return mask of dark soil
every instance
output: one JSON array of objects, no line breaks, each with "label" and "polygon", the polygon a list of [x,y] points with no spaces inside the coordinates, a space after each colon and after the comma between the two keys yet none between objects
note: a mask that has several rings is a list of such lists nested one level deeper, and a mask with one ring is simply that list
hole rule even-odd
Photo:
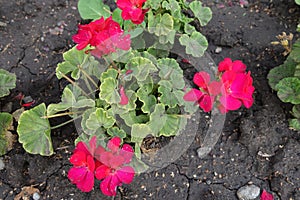
[{"label": "dark soil", "polygon": [[[208,0],[203,2],[213,10],[213,18],[209,25],[201,29],[210,42],[208,51],[216,63],[229,56],[234,60],[239,59],[246,63],[253,77],[256,90],[255,95],[255,102],[252,108],[248,110],[244,109],[229,113],[220,138],[211,153],[202,159],[198,158],[196,151],[201,143],[201,134],[197,134],[193,143],[187,151],[176,161],[165,168],[136,176],[132,184],[120,186],[116,199],[203,199],[230,200],[237,199],[236,192],[240,187],[252,183],[271,192],[277,197],[283,200],[300,199],[300,144],[300,133],[288,129],[288,122],[290,106],[282,103],[268,85],[266,77],[270,69],[281,64],[286,59],[282,54],[284,48],[270,44],[281,32],[294,33],[294,38],[300,38],[296,31],[297,19],[299,19],[300,10],[293,0],[250,0],[246,7],[241,7],[238,1],[212,1]],[[20,92],[35,99],[38,104],[44,102],[58,102],[65,81],[58,81],[54,74],[57,63],[62,61],[62,53],[72,47],[71,35],[75,33],[80,19],[76,6],[77,1],[55,0],[48,1],[42,0],[14,0],[8,1],[0,0],[0,67],[17,74],[17,87],[10,96],[0,100],[1,109],[16,110],[20,107],[13,97]],[[2,157],[6,167],[0,171],[0,199],[8,200],[13,199],[20,193],[26,196],[22,189],[26,186],[31,186],[38,189],[42,199],[112,199],[103,195],[98,186],[91,193],[83,193],[70,183],[66,175],[71,166],[68,160],[74,147],[73,139],[77,137],[74,126],[70,125],[51,133],[56,154],[50,157],[43,157],[26,153],[20,144],[16,142],[13,149]],[[216,53],[216,47],[222,47],[222,52]],[[7,106],[9,102],[13,102],[12,109]],[[199,126],[205,126],[205,121],[201,121]]]}]

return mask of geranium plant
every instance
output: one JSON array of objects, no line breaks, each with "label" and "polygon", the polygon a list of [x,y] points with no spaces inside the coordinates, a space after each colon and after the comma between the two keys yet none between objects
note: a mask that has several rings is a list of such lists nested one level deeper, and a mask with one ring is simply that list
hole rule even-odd
[{"label": "geranium plant", "polygon": [[[184,0],[179,1],[171,0],[116,0],[116,9],[112,10],[100,0],[79,0],[78,9],[82,18],[91,22],[78,25],[78,31],[72,38],[77,45],[63,54],[64,61],[58,64],[55,72],[58,79],[64,78],[71,83],[64,88],[60,102],[51,104],[47,106],[43,103],[23,113],[20,118],[18,129],[19,139],[25,150],[31,153],[45,155],[53,155],[53,149],[50,130],[74,121],[79,135],[76,141],[76,147],[70,161],[73,165],[68,174],[68,178],[83,192],[88,192],[92,190],[95,178],[101,181],[100,188],[105,195],[115,196],[117,187],[124,183],[129,184],[133,179],[135,173],[142,167],[148,168],[142,160],[142,144],[146,137],[170,137],[178,135],[185,127],[190,116],[198,109],[198,104],[206,112],[210,112],[215,102],[222,113],[239,108],[242,104],[249,108],[253,102],[252,95],[254,90],[250,73],[245,71],[247,67],[240,61],[232,61],[228,58],[219,64],[218,80],[212,82],[208,73],[199,71],[193,79],[199,89],[191,89],[184,77],[176,56],[169,53],[180,44],[186,55],[193,57],[202,57],[208,45],[206,39],[191,23],[198,23],[202,26],[206,25],[212,17],[210,9],[202,6],[202,2],[196,1],[189,3]],[[50,127],[49,118],[69,115],[71,119],[62,124]],[[192,14],[188,14],[188,10],[192,10]]]},{"label": "geranium plant", "polygon": [[[10,131],[8,131],[12,129],[13,118],[11,114],[6,112],[0,112],[0,156],[5,154],[11,147],[12,145],[11,138],[13,137]],[[7,71],[3,69],[0,69],[0,98],[7,96],[10,92],[10,90],[16,87],[16,75]]]}]

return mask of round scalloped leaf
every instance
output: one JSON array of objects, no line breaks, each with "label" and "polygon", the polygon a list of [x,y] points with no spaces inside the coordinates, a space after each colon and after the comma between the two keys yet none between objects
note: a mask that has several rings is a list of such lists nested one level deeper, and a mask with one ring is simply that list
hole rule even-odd
[{"label": "round scalloped leaf", "polygon": [[4,155],[8,149],[9,145],[9,138],[11,137],[11,133],[8,131],[12,125],[13,121],[13,118],[11,114],[7,113],[0,113],[0,156]]},{"label": "round scalloped leaf", "polygon": [[300,123],[299,119],[289,119],[289,125],[291,128],[299,131],[300,129]]},{"label": "round scalloped leaf", "polygon": [[193,32],[191,36],[184,34],[179,38],[180,44],[186,47],[186,53],[189,54],[193,55],[195,57],[199,57],[203,56],[203,55],[206,50],[208,46],[208,42],[206,38],[200,33],[196,31],[194,32]]},{"label": "round scalloped leaf", "polygon": [[294,105],[292,109],[292,115],[295,117],[300,119],[300,104],[296,104],[298,105]]},{"label": "round scalloped leaf", "polygon": [[178,91],[178,90],[172,87],[172,83],[171,82],[166,80],[163,80],[159,82],[160,86],[159,85],[158,91],[161,95],[160,98],[160,102],[164,104],[169,106],[170,107],[174,107],[180,103],[176,97],[176,91]]},{"label": "round scalloped leaf", "polygon": [[5,70],[1,69],[0,70],[0,98],[5,96],[9,94],[11,92],[8,90],[15,88],[16,86],[16,75],[9,72]]},{"label": "round scalloped leaf", "polygon": [[136,58],[132,58],[126,65],[126,69],[128,70],[132,70],[133,77],[134,75],[136,79],[141,82],[146,80],[146,79],[150,74],[151,73],[156,72],[157,70],[156,66],[152,63],[152,61],[146,58],[140,57],[134,57]]},{"label": "round scalloped leaf", "polygon": [[276,90],[279,92],[277,94],[280,99],[284,102],[288,102],[294,104],[300,104],[300,79],[295,77],[290,77],[282,79],[276,86]]},{"label": "round scalloped leaf", "polygon": [[150,127],[146,124],[134,124],[132,125],[131,134],[131,141],[134,142],[138,143],[142,142],[145,137],[149,135],[153,135],[153,132]]},{"label": "round scalloped leaf", "polygon": [[124,130],[117,127],[112,127],[107,130],[108,135],[112,136],[110,137],[114,137],[116,136],[122,139],[124,139],[126,136],[126,132]]},{"label": "round scalloped leaf", "polygon": [[210,21],[212,17],[212,13],[211,9],[207,7],[203,7],[201,2],[199,1],[194,1],[190,3],[189,6],[192,11],[197,19],[198,19],[201,25],[201,26],[205,26]]},{"label": "round scalloped leaf", "polygon": [[281,80],[284,78],[291,77],[293,77],[295,72],[296,64],[292,59],[288,58],[283,64],[274,68],[270,70],[267,76],[268,80],[268,82],[270,86],[273,90],[276,90],[276,86],[279,82]]},{"label": "round scalloped leaf", "polygon": [[117,81],[111,77],[107,77],[101,84],[100,86],[100,90],[99,97],[103,100],[110,104],[115,104],[120,102],[121,98],[119,93],[117,89]]},{"label": "round scalloped leaf", "polygon": [[293,45],[291,53],[290,53],[289,57],[291,57],[295,62],[300,63],[300,39],[298,39]]},{"label": "round scalloped leaf", "polygon": [[78,10],[80,14],[80,16],[84,19],[91,19],[93,20],[101,18],[102,16],[105,18],[109,17],[111,14],[111,12],[109,6],[105,5],[102,0],[79,0],[78,5]]},{"label": "round scalloped leaf", "polygon": [[295,0],[296,4],[300,5],[300,0]]},{"label": "round scalloped leaf", "polygon": [[161,16],[161,14],[153,15],[153,14],[150,10],[148,13],[148,30],[150,33],[154,33],[156,36],[167,35],[172,31],[174,30],[174,22],[173,18],[170,14],[166,13]]},{"label": "round scalloped leaf", "polygon": [[107,129],[113,126],[115,122],[115,119],[107,113],[104,109],[100,108],[97,108],[95,112],[91,113],[89,117],[86,121],[86,127],[91,130],[96,130],[102,127],[103,127],[106,129]]},{"label": "round scalloped leaf", "polygon": [[53,154],[53,150],[51,138],[51,128],[48,119],[42,117],[46,116],[46,107],[44,103],[43,103],[35,107],[22,113],[20,117],[18,126],[17,130],[19,137],[19,142],[23,144],[23,148],[28,152],[34,154],[39,154],[45,156],[49,156]]}]

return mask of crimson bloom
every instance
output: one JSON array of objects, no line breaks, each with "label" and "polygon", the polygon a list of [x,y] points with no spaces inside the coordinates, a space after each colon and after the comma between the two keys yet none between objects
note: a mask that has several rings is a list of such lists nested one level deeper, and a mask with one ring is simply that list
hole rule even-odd
[{"label": "crimson bloom", "polygon": [[214,81],[210,82],[210,76],[207,72],[201,71],[203,72],[199,72],[194,75],[193,81],[200,89],[201,90],[196,89],[192,89],[183,96],[184,100],[189,101],[193,101],[197,102],[202,109],[206,112],[208,112],[212,110],[214,99],[215,101],[215,96],[219,94],[220,93],[221,83],[216,81]]},{"label": "crimson bloom", "polygon": [[70,161],[73,165],[73,167],[69,170],[68,175],[69,180],[78,187],[81,191],[86,192],[88,192],[92,190],[94,185],[94,173],[95,167],[102,164],[94,160],[93,155],[95,151],[96,143],[96,137],[95,137],[91,139],[90,144],[90,148],[88,148],[86,144],[83,142],[78,142],[75,149],[73,154],[70,159]]},{"label": "crimson bloom", "polygon": [[95,175],[98,180],[103,180],[100,185],[100,188],[103,193],[108,196],[115,196],[116,192],[117,186],[121,186],[123,182],[124,183],[128,184],[132,182],[135,173],[134,169],[130,166],[124,166],[130,163],[133,155],[134,154],[133,150],[131,146],[127,144],[125,144],[120,148],[121,143],[121,139],[118,137],[114,137],[109,141],[107,145],[108,151],[103,148],[98,150],[95,154],[96,159],[100,161],[103,164],[96,168]]},{"label": "crimson bloom", "polygon": [[222,76],[221,78],[222,82],[222,87],[221,91],[222,95],[220,98],[220,102],[225,110],[223,111],[227,112],[229,110],[236,110],[240,108],[242,104],[247,108],[251,107],[254,101],[252,96],[255,88],[252,86],[253,80],[250,72],[246,73],[237,73],[233,71],[226,71]]},{"label": "crimson bloom", "polygon": [[142,9],[143,3],[147,1],[145,0],[117,0],[117,5],[122,11],[121,15],[124,20],[130,20],[135,24],[141,24],[144,20],[145,13],[150,9]]},{"label": "crimson bloom", "polygon": [[233,61],[229,58],[225,58],[224,60],[219,63],[218,67],[218,71],[220,72],[229,71],[233,71],[239,73],[244,73],[246,69],[246,65],[243,62],[239,60]]},{"label": "crimson bloom", "polygon": [[119,103],[122,105],[127,105],[129,101],[129,100],[126,94],[123,86],[121,86],[120,89],[120,95],[121,99]]},{"label": "crimson bloom", "polygon": [[130,46],[130,35],[124,35],[124,31],[121,28],[119,24],[112,19],[112,17],[105,19],[103,17],[90,23],[86,25],[79,25],[78,27],[79,29],[77,34],[72,37],[73,41],[78,44],[76,47],[79,51],[83,49],[89,45],[96,48],[91,51],[93,55],[99,57],[116,51],[116,49],[129,50]]}]

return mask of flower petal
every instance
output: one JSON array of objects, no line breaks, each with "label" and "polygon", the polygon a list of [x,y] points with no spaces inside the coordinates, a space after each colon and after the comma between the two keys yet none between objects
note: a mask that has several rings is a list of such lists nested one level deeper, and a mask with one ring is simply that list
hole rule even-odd
[{"label": "flower petal", "polygon": [[200,90],[196,89],[192,89],[184,95],[183,99],[186,101],[190,101],[194,102],[199,100],[203,95],[203,94]]},{"label": "flower petal", "polygon": [[193,82],[198,86],[201,88],[206,89],[210,81],[210,76],[207,72],[201,71],[202,72],[195,73],[194,77],[193,78]]},{"label": "flower petal", "polygon": [[244,73],[247,67],[242,61],[238,60],[237,60],[233,62],[232,65],[232,70],[238,73]]},{"label": "flower petal", "polygon": [[135,172],[133,168],[129,166],[126,166],[122,168],[116,172],[116,174],[121,182],[123,183],[130,184],[132,181],[134,177]]},{"label": "flower petal", "polygon": [[265,190],[264,189],[260,197],[260,200],[273,200],[274,199],[273,195],[269,193]]},{"label": "flower petal", "polygon": [[75,166],[78,167],[85,166],[87,157],[86,153],[82,151],[78,151],[74,153],[73,154],[70,158],[70,162]]},{"label": "flower petal", "polygon": [[87,172],[83,180],[79,182],[76,184],[79,189],[84,192],[89,192],[93,189],[94,185],[94,176],[93,172]]},{"label": "flower petal", "polygon": [[218,67],[218,71],[220,72],[227,71],[231,70],[232,66],[232,60],[229,58],[225,58],[224,60],[219,63]]},{"label": "flower petal", "polygon": [[130,163],[132,158],[134,154],[134,151],[132,147],[128,144],[124,144],[121,150],[120,151],[120,157],[121,155],[124,159],[124,163],[122,164],[126,164]]},{"label": "flower petal", "polygon": [[121,142],[121,139],[118,137],[114,137],[108,142],[107,146],[109,150],[110,149],[113,153],[118,152]]},{"label": "flower petal", "polygon": [[101,180],[108,176],[110,174],[111,170],[108,166],[104,165],[102,165],[98,167],[95,172],[95,177],[99,180]]},{"label": "flower petal", "polygon": [[117,177],[115,176],[109,175],[111,176],[106,177],[102,182],[101,181],[100,188],[103,193],[104,194],[108,196],[116,196],[116,192],[117,186],[119,186],[121,183]]},{"label": "flower petal", "polygon": [[68,177],[70,181],[74,184],[78,184],[77,183],[82,181],[84,179],[85,175],[87,172],[87,171],[86,167],[72,167],[68,172]]},{"label": "flower petal", "polygon": [[121,86],[120,89],[120,95],[121,99],[119,103],[119,104],[123,105],[127,105],[129,101],[128,97],[127,97],[123,86]]},{"label": "flower petal", "polygon": [[230,95],[226,96],[227,97],[222,96],[220,97],[220,101],[225,108],[225,109],[230,110],[236,110],[240,108],[242,104],[243,103],[239,100],[235,98],[234,98]]},{"label": "flower petal", "polygon": [[205,112],[209,112],[211,111],[213,106],[213,102],[214,98],[210,96],[205,94],[204,96],[203,94],[203,98],[199,101],[199,105]]}]

